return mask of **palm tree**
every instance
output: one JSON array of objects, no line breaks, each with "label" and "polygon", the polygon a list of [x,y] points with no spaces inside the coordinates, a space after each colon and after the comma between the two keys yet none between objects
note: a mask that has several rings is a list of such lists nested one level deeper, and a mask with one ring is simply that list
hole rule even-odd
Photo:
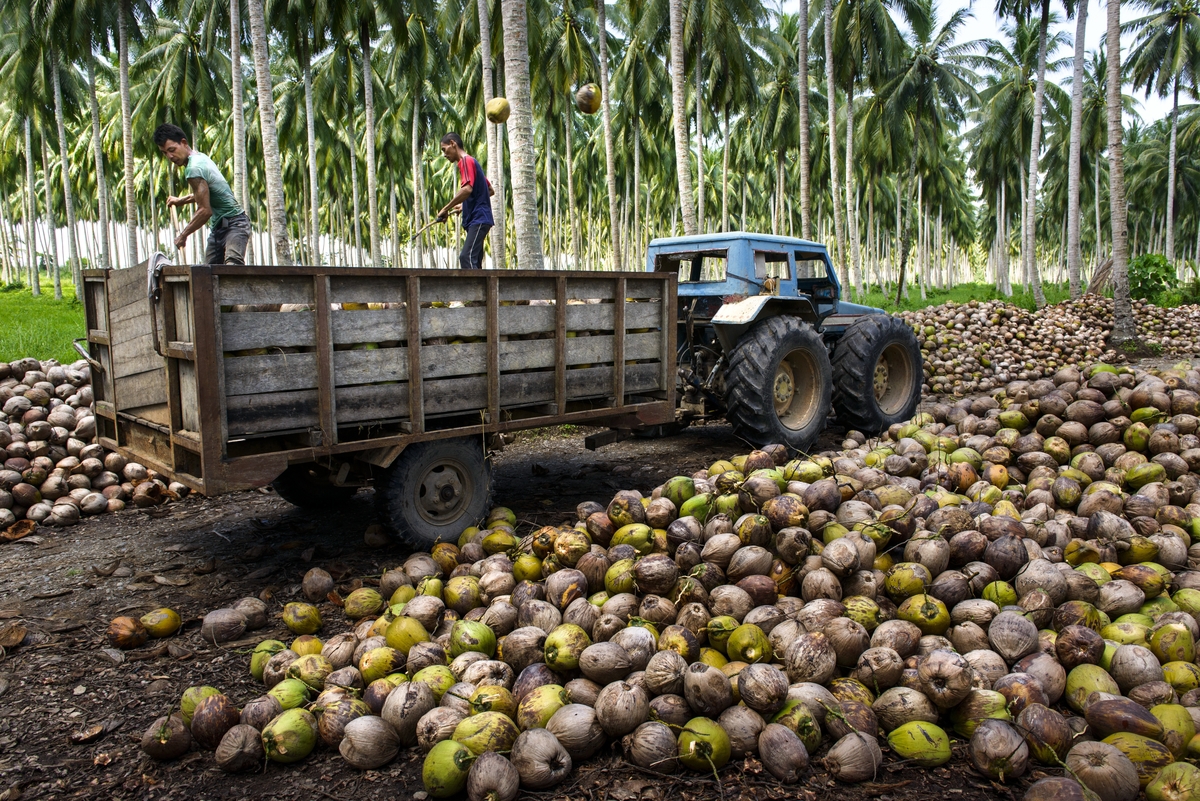
[{"label": "palm tree", "polygon": [[528,32],[526,0],[501,0],[504,35],[504,61],[506,92],[511,109],[508,127],[513,199],[514,222],[516,230],[518,267],[522,269],[541,269],[543,262],[540,230],[537,217],[536,176],[534,153],[533,112],[530,85]]},{"label": "palm tree", "polygon": [[670,52],[670,74],[672,86],[673,123],[675,139],[675,151],[680,207],[685,235],[695,235],[698,231],[695,196],[693,189],[690,171],[686,108],[686,78],[683,36],[684,14],[682,0],[669,0]]},{"label": "palm tree", "polygon": [[1200,3],[1196,0],[1150,0],[1151,13],[1127,24],[1127,29],[1138,32],[1137,42],[1130,56],[1128,69],[1136,86],[1144,86],[1147,97],[1152,89],[1161,97],[1172,96],[1170,145],[1166,194],[1165,224],[1166,258],[1173,263],[1175,259],[1175,202],[1179,92],[1182,81],[1196,88],[1200,79]]},{"label": "palm tree", "polygon": [[[505,250],[505,202],[503,188],[503,159],[498,132],[498,125],[488,122],[486,126],[487,136],[487,171],[493,174],[497,191],[496,199],[491,202],[495,225],[492,230],[492,255],[495,266],[502,270],[506,267]],[[483,99],[485,107],[494,98],[495,86],[492,47],[491,5],[490,0],[477,0],[477,11],[479,27],[480,51],[483,85]],[[604,70],[602,89],[605,105],[605,123],[608,127],[607,66],[605,43],[601,38],[602,66]],[[598,0],[600,17],[600,30],[604,32],[603,11],[603,0]],[[611,131],[606,128],[606,138],[611,148]]]},{"label": "palm tree", "polygon": [[1115,0],[1108,0],[1106,41],[1108,54],[1107,97],[1110,216],[1112,248],[1112,282],[1114,294],[1114,318],[1110,341],[1119,346],[1136,340],[1137,334],[1129,291],[1128,272],[1128,236],[1124,178],[1123,147],[1120,21],[1120,3]]},{"label": "palm tree", "polygon": [[233,125],[233,172],[234,176],[233,191],[235,196],[240,202],[244,210],[249,211],[249,199],[247,171],[243,77],[241,61],[243,38],[243,27],[241,17],[241,8],[242,0],[229,0],[231,98]]},{"label": "palm tree", "polygon": [[274,245],[276,262],[286,265],[292,264],[292,252],[288,232],[281,163],[275,113],[272,78],[269,70],[267,33],[264,15],[263,0],[248,0],[248,6],[256,81],[256,88],[263,153],[270,234]]},{"label": "palm tree", "polygon": [[809,0],[799,0],[797,43],[798,120],[799,138],[801,238],[811,239],[811,159],[809,151],[809,120],[810,114],[808,92],[809,79],[808,72]]},{"label": "palm tree", "polygon": [[827,113],[830,187],[833,200],[832,206],[835,234],[835,247],[833,262],[839,270],[842,286],[850,286],[847,260],[846,237],[840,202],[841,194],[838,170],[838,158],[836,128],[836,94],[834,50],[833,45],[834,32],[832,0],[824,0],[823,21],[825,75],[826,73]]},{"label": "palm tree", "polygon": [[124,173],[128,266],[132,267],[138,263],[137,234],[137,214],[132,114],[129,68],[129,49],[132,26],[135,34],[140,35],[135,15],[138,10],[134,5],[135,0],[118,0],[117,16],[120,95],[122,130],[122,148],[124,156]]},{"label": "palm tree", "polygon": [[619,235],[619,212],[617,204],[616,173],[615,169],[611,106],[609,94],[609,69],[606,0],[596,0],[598,50],[602,100],[602,116],[610,226],[612,232],[613,254],[613,269],[618,270],[622,269],[622,245]]},{"label": "palm tree", "polygon": [[971,67],[979,62],[976,52],[982,43],[975,41],[956,43],[958,33],[968,19],[969,9],[960,9],[953,13],[941,27],[937,28],[932,0],[918,0],[912,4],[908,21],[912,37],[902,69],[881,91],[887,102],[887,118],[906,130],[892,136],[898,141],[906,139],[910,142],[907,176],[903,184],[902,197],[909,198],[910,212],[901,214],[899,274],[896,301],[898,305],[904,287],[909,245],[909,223],[913,199],[912,184],[919,161],[929,163],[942,151],[948,130],[966,116],[964,100],[977,102],[978,97],[972,83],[977,79]]},{"label": "palm tree", "polygon": [[1085,36],[1088,2],[1076,3],[1075,53],[1073,67],[1068,167],[1067,250],[1068,276],[1070,297],[1074,299],[1081,296],[1081,271],[1082,265],[1080,204],[1084,71],[1086,56]]}]

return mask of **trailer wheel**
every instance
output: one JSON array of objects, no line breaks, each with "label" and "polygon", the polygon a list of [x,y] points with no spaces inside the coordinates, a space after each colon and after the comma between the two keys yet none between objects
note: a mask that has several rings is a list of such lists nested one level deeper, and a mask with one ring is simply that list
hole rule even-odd
[{"label": "trailer wheel", "polygon": [[728,402],[727,419],[733,424],[735,433],[756,446],[772,443],[783,443],[793,450],[805,452],[815,443],[829,416],[831,393],[831,368],[827,352],[820,336],[810,325],[793,316],[776,316],[760,322],[732,348],[725,382]]},{"label": "trailer wheel", "polygon": [[874,314],[863,317],[848,327],[835,348],[833,358],[834,390],[834,406],[839,422],[870,436],[879,435],[891,425],[912,418],[920,399],[923,378],[922,359],[919,343],[912,329],[900,318],[882,314]]},{"label": "trailer wheel", "polygon": [[344,506],[355,494],[358,488],[336,486],[329,481],[330,473],[326,468],[312,463],[289,466],[271,485],[277,495],[292,504],[306,509],[323,509]]},{"label": "trailer wheel", "polygon": [[484,518],[489,508],[491,485],[490,465],[478,438],[465,437],[416,443],[405,448],[395,462],[376,484],[376,505],[383,523],[414,548],[428,549],[438,542],[456,542],[464,528]]}]

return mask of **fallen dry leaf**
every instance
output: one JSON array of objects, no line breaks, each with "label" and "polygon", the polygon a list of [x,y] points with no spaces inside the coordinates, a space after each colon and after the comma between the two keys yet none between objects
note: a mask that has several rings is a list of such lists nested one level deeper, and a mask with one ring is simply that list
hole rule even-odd
[{"label": "fallen dry leaf", "polygon": [[12,524],[0,534],[6,541],[15,541],[23,538],[33,533],[37,527],[37,523],[31,520],[25,519]]},{"label": "fallen dry leaf", "polygon": [[26,628],[18,623],[13,623],[0,628],[0,647],[11,649],[21,644],[27,633]]},{"label": "fallen dry leaf", "polygon": [[339,607],[343,607],[344,605],[343,599],[341,597],[336,591],[330,591],[327,596],[327,600],[335,605]]},{"label": "fallen dry leaf", "polygon": [[106,733],[105,727],[101,724],[94,724],[74,732],[69,735],[70,742],[74,744],[86,744],[96,741]]},{"label": "fallen dry leaf", "polygon": [[92,763],[97,766],[107,766],[113,761],[113,757],[109,754],[105,753],[101,753],[96,755]]},{"label": "fallen dry leaf", "polygon": [[152,580],[157,584],[165,586],[178,587],[186,586],[190,584],[190,579],[184,578],[171,578],[159,575],[155,575]]},{"label": "fallen dry leaf", "polygon": [[118,559],[101,566],[93,566],[92,570],[95,575],[99,577],[111,577],[120,566],[122,560]]}]

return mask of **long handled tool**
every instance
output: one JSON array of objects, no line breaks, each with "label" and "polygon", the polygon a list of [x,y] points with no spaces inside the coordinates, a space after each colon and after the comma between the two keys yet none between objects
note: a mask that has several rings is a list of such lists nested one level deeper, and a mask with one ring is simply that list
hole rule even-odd
[{"label": "long handled tool", "polygon": [[[416,232],[415,236],[419,236],[432,227],[440,222],[444,222],[448,219],[448,215],[446,219],[438,219],[436,218],[432,220]],[[460,208],[456,208],[448,214],[458,214],[462,211]]]}]

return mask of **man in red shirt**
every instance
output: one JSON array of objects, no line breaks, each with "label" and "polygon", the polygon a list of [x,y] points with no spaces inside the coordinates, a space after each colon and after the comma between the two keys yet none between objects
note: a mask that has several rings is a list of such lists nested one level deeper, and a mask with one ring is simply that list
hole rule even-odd
[{"label": "man in red shirt", "polygon": [[464,269],[482,269],[484,243],[488,232],[494,225],[490,198],[494,191],[477,160],[466,152],[460,136],[456,133],[449,133],[441,138],[440,147],[446,159],[459,165],[460,188],[451,200],[438,211],[437,220],[442,223],[447,219],[451,210],[460,204],[462,205],[462,226],[467,234],[459,257],[460,267]]}]

